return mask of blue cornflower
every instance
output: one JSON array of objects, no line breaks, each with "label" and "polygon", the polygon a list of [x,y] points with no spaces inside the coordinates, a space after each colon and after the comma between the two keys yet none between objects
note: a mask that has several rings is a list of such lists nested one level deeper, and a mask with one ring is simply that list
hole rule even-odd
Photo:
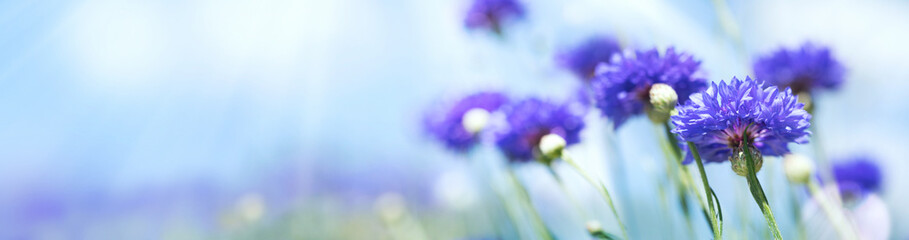
[{"label": "blue cornflower", "polygon": [[754,62],[753,66],[756,78],[764,80],[772,84],[783,88],[787,87],[791,88],[794,93],[811,92],[816,89],[836,89],[843,83],[844,67],[833,57],[829,48],[815,45],[810,43],[805,43],[798,49],[781,49],[767,56],[760,58]]},{"label": "blue cornflower", "polygon": [[679,97],[678,101],[683,104],[687,102],[689,95],[706,87],[706,80],[700,70],[700,62],[694,59],[690,54],[679,52],[670,47],[662,56],[657,49],[629,53],[616,59],[612,64],[602,64],[598,67],[596,77],[591,81],[596,105],[603,114],[614,122],[614,127],[617,128],[632,116],[643,113],[646,108],[650,108],[650,91],[653,84],[661,83],[672,87]]},{"label": "blue cornflower", "polygon": [[844,161],[839,161],[833,165],[833,169],[834,177],[841,192],[845,199],[849,196],[856,197],[862,196],[868,193],[876,192],[881,188],[882,176],[880,167],[870,157],[864,156],[860,156]]},{"label": "blue cornflower", "polygon": [[505,22],[522,18],[525,13],[524,7],[516,0],[475,0],[468,11],[464,21],[467,28],[474,29],[488,29],[500,35],[502,31],[502,27]]},{"label": "blue cornflower", "polygon": [[578,77],[586,81],[590,79],[594,76],[597,66],[602,63],[610,63],[614,54],[621,53],[621,48],[618,42],[613,37],[597,36],[589,39],[581,45],[563,52],[556,57],[556,60],[560,66],[572,72]]},{"label": "blue cornflower", "polygon": [[496,134],[496,142],[499,147],[511,161],[520,162],[526,162],[540,157],[538,146],[543,136],[550,134],[556,134],[564,138],[567,145],[578,143],[580,139],[579,133],[584,127],[583,116],[587,112],[581,103],[571,102],[564,104],[558,104],[536,98],[529,98],[518,102],[504,109],[507,125]]},{"label": "blue cornflower", "polygon": [[[797,98],[789,89],[781,90],[777,87],[769,86],[762,81],[747,78],[743,81],[734,78],[729,82],[713,83],[704,91],[691,95],[688,103],[677,108],[678,114],[670,118],[675,127],[672,132],[678,134],[682,142],[689,141],[696,145],[702,159],[708,162],[722,162],[728,159],[732,161],[734,170],[741,175],[745,173],[736,167],[742,167],[739,154],[743,152],[742,137],[748,137],[749,149],[757,155],[756,171],[760,169],[761,155],[778,156],[789,152],[787,144],[791,142],[807,143],[810,133],[808,129],[811,115],[803,109],[803,104],[797,102]],[[690,162],[692,158],[689,153],[685,161]],[[742,133],[747,128],[748,132]]]},{"label": "blue cornflower", "polygon": [[[428,133],[443,143],[450,149],[460,152],[466,151],[478,141],[478,136],[477,132],[482,129],[467,129],[468,127],[473,128],[483,128],[491,113],[497,110],[508,102],[507,96],[498,92],[479,92],[464,97],[444,107],[431,109],[424,119],[424,125]],[[480,124],[465,122],[465,115],[472,115],[477,117],[467,117],[470,118],[479,119]],[[471,125],[479,125],[479,126],[472,127]]]}]

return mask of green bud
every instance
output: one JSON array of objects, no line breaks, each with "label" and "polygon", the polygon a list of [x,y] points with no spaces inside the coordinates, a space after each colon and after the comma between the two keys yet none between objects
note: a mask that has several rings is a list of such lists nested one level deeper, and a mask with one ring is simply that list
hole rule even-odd
[{"label": "green bud", "polygon": [[[731,163],[731,168],[737,175],[742,176],[746,176],[748,172],[748,162],[744,152],[744,148],[740,146],[734,149],[728,159]],[[752,155],[754,163],[755,168],[754,173],[758,172],[762,168],[763,160],[762,154],[759,150],[752,146],[748,146]]]}]

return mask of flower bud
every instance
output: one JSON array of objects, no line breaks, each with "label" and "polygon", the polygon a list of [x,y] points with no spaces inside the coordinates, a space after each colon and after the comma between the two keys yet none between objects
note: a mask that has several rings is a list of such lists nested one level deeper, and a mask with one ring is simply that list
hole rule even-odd
[{"label": "flower bud", "polygon": [[[748,160],[746,155],[745,157],[744,148],[742,147],[735,147],[733,151],[728,160],[731,162],[731,168],[737,175],[742,176],[746,176],[748,172]],[[762,167],[763,162],[763,158],[761,152],[753,146],[748,146],[753,158],[755,170],[754,171],[755,173],[759,171]]]},{"label": "flower bud", "polygon": [[591,234],[595,234],[603,231],[603,229],[601,223],[595,220],[591,220],[586,223],[586,227],[589,233]]},{"label": "flower bud", "polygon": [[784,156],[783,163],[784,169],[787,177],[790,182],[803,184],[808,182],[813,174],[815,166],[813,162],[808,158],[802,155],[796,154],[788,154]]},{"label": "flower bud", "polygon": [[678,95],[672,87],[666,84],[658,83],[651,86],[649,94],[651,107],[648,110],[648,117],[655,122],[666,122],[677,104],[678,100]]},{"label": "flower bud", "polygon": [[559,135],[555,134],[547,134],[541,138],[539,146],[541,153],[547,158],[553,159],[559,157],[562,151],[566,145],[566,140]]},{"label": "flower bud", "polygon": [[490,114],[487,110],[480,108],[474,108],[469,110],[463,115],[462,120],[462,125],[470,134],[475,134],[481,131],[486,127],[489,122],[490,118]]}]

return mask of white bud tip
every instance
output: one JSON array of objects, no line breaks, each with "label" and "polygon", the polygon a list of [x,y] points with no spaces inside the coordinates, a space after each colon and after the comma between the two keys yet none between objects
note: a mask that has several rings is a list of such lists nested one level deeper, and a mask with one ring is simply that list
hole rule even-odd
[{"label": "white bud tip", "polygon": [[666,84],[661,83],[657,83],[652,85],[649,94],[651,103],[655,106],[671,108],[676,104],[678,100],[678,96],[672,87]]},{"label": "white bud tip", "polygon": [[468,132],[473,133],[477,133],[484,129],[488,123],[490,119],[490,114],[487,110],[480,108],[473,108],[468,111],[463,115],[462,120],[462,125]]},{"label": "white bud tip", "polygon": [[566,140],[560,136],[556,134],[548,134],[543,136],[540,142],[540,149],[543,154],[549,156],[557,156],[562,149],[567,145]]},{"label": "white bud tip", "polygon": [[789,180],[794,183],[807,183],[812,175],[815,167],[813,162],[808,158],[802,155],[796,154],[786,154],[783,159],[784,168],[786,175]]},{"label": "white bud tip", "polygon": [[593,233],[603,231],[602,226],[598,221],[594,220],[591,220],[586,223],[586,227],[588,231],[588,232]]}]

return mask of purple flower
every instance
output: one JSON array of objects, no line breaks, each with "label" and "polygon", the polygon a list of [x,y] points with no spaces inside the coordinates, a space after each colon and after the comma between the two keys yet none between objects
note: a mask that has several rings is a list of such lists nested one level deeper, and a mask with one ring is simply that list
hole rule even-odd
[{"label": "purple flower", "polygon": [[535,98],[529,98],[514,104],[505,109],[507,126],[496,134],[496,142],[498,146],[511,161],[526,162],[534,159],[539,153],[537,148],[542,137],[548,134],[557,134],[566,140],[567,145],[578,143],[580,139],[579,135],[584,126],[583,115],[586,114],[586,110],[581,103],[571,102],[561,105]]},{"label": "purple flower", "polygon": [[843,161],[839,161],[833,165],[833,173],[838,186],[844,198],[848,196],[856,197],[863,196],[868,193],[874,192],[880,190],[882,179],[881,168],[868,156],[860,156]]},{"label": "purple flower", "polygon": [[467,28],[472,29],[488,29],[500,35],[505,21],[515,20],[523,17],[525,13],[523,6],[516,0],[475,0],[468,11],[464,21]]},{"label": "purple flower", "polygon": [[612,37],[596,36],[588,40],[581,45],[559,54],[556,59],[559,65],[564,68],[573,72],[578,77],[586,81],[590,79],[594,76],[597,66],[601,63],[611,63],[612,56],[617,53],[621,53],[621,48],[617,41]]},{"label": "purple flower", "polygon": [[[679,113],[670,119],[676,127],[671,131],[677,134],[683,142],[690,141],[696,145],[701,156],[706,162],[722,162],[728,159],[733,160],[733,152],[742,151],[745,146],[741,146],[743,137],[748,137],[751,151],[761,155],[779,156],[789,152],[787,144],[791,142],[807,143],[810,133],[808,129],[811,116],[803,108],[803,104],[797,102],[797,97],[788,89],[781,91],[778,87],[768,86],[762,81],[747,78],[743,81],[734,78],[729,82],[711,83],[710,87],[704,91],[691,95],[688,103],[677,108]],[[689,153],[685,160],[688,164],[692,159]],[[747,126],[748,132],[742,133]],[[737,163],[733,161],[733,168]]]},{"label": "purple flower", "polygon": [[473,109],[482,109],[490,113],[495,111],[508,102],[508,98],[504,94],[496,92],[479,92],[465,97],[445,107],[435,108],[427,114],[424,120],[424,125],[427,131],[434,137],[445,144],[448,148],[458,152],[465,152],[479,140],[477,134],[472,133],[465,128],[462,121],[465,114]]},{"label": "purple flower", "polygon": [[787,49],[781,49],[770,55],[761,58],[755,61],[753,66],[756,77],[782,88],[789,87],[794,93],[811,92],[815,89],[836,89],[843,83],[844,68],[831,54],[829,48],[821,46],[817,46],[810,43],[805,43],[798,49],[793,50]]},{"label": "purple flower", "polygon": [[667,84],[673,88],[679,97],[678,101],[683,104],[687,101],[689,95],[706,87],[706,80],[700,70],[700,62],[693,59],[690,54],[676,51],[671,47],[661,56],[657,49],[646,51],[638,51],[632,54],[627,54],[617,59],[611,64],[602,64],[597,70],[596,76],[591,82],[597,107],[602,111],[604,115],[614,122],[614,127],[617,128],[632,116],[643,113],[646,107],[650,107],[650,89],[653,84],[660,83]]}]

